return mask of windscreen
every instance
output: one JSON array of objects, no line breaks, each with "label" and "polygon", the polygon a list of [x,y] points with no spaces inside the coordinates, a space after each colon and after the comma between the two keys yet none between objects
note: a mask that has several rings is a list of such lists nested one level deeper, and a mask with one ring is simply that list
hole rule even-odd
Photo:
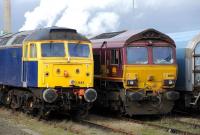
[{"label": "windscreen", "polygon": [[147,64],[148,62],[148,51],[146,47],[127,47],[127,64]]},{"label": "windscreen", "polygon": [[153,47],[153,63],[156,64],[172,64],[174,62],[173,57],[173,52],[171,47]]},{"label": "windscreen", "polygon": [[85,44],[70,43],[68,45],[69,55],[72,57],[85,57],[85,58],[89,57],[90,52],[89,45]]},{"label": "windscreen", "polygon": [[65,57],[65,54],[64,43],[42,43],[41,45],[42,57]]}]

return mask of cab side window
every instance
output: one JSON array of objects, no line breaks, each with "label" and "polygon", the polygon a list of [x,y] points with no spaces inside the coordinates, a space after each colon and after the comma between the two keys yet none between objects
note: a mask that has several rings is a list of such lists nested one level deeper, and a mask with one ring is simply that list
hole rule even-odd
[{"label": "cab side window", "polygon": [[24,47],[24,58],[28,58],[28,46],[27,43]]},{"label": "cab side window", "polygon": [[37,49],[36,44],[30,44],[30,58],[37,58]]},{"label": "cab side window", "polygon": [[111,64],[117,65],[121,63],[121,58],[120,57],[121,53],[120,55],[120,50],[113,49],[112,51],[111,49]]}]

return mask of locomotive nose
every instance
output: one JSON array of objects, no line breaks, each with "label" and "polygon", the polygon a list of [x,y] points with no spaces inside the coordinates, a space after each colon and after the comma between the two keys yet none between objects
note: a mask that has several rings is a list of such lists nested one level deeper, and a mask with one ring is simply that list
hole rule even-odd
[{"label": "locomotive nose", "polygon": [[97,94],[96,90],[90,88],[86,90],[84,95],[84,99],[88,102],[90,102],[90,103],[95,101],[97,98]]}]

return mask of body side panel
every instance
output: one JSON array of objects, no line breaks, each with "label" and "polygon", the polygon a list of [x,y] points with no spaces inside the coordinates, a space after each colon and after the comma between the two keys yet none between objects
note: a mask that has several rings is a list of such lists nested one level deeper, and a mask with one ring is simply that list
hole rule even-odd
[{"label": "body side panel", "polygon": [[0,82],[5,85],[17,86],[18,87],[22,86],[21,79],[21,75],[22,57],[22,49],[21,47],[11,48],[2,48],[4,47],[0,48]]}]

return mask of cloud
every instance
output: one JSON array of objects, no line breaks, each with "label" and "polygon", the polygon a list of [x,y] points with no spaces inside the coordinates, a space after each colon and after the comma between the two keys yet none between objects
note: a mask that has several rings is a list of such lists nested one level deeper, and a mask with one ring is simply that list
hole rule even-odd
[{"label": "cloud", "polygon": [[30,11],[26,12],[24,16],[25,16],[26,20],[25,23],[20,30],[31,30],[36,28],[40,26],[44,26],[45,25],[47,27],[52,26],[54,21],[55,21],[56,17],[60,14],[60,12],[66,8],[66,5],[62,4],[62,3],[67,0],[58,0],[61,2],[49,2],[49,0],[41,0],[40,5],[37,7],[31,12]]},{"label": "cloud", "polygon": [[114,13],[106,12],[101,12],[97,14],[88,24],[88,29],[92,34],[101,33],[111,30],[115,30],[116,26],[118,29],[119,23],[119,16]]},{"label": "cloud", "polygon": [[200,1],[198,0],[146,0],[81,0],[41,0],[37,7],[25,13],[25,20],[26,20],[20,30],[27,30],[45,27],[57,25],[58,26],[73,28],[77,29],[79,32],[90,35],[98,34],[102,32],[106,32],[115,31],[126,29],[141,29],[148,28],[152,27],[165,32],[167,32],[193,30],[200,27],[200,22],[199,15],[200,9],[198,5],[200,5]]},{"label": "cloud", "polygon": [[20,30],[30,30],[35,29],[39,27],[47,27],[55,25],[58,26],[73,28],[77,29],[81,32],[85,34],[96,34],[100,32],[111,31],[115,30],[119,27],[120,19],[121,15],[126,13],[131,10],[132,6],[132,4],[131,6],[132,0],[100,0],[64,0],[41,0],[40,5],[30,12],[30,11],[26,12],[25,15],[26,20],[24,24]]}]

